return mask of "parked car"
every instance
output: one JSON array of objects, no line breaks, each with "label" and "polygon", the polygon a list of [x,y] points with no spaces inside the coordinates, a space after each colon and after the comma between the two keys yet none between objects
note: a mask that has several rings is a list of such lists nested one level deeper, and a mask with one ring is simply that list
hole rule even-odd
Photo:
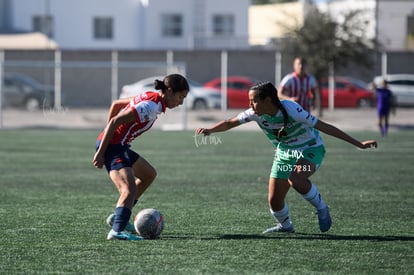
[{"label": "parked car", "polygon": [[[220,108],[221,104],[221,95],[216,92],[215,90],[206,88],[199,83],[193,80],[187,79],[190,87],[190,91],[185,100],[186,105],[194,110],[205,109]],[[132,84],[124,85],[121,90],[120,98],[125,98],[133,96],[148,91],[154,90],[154,79],[163,79],[162,75],[156,77],[149,77],[141,80]]]},{"label": "parked car", "polygon": [[[369,88],[367,83],[361,80],[349,77],[341,77],[339,76],[334,78],[334,107],[370,107],[374,106],[374,96],[373,92]],[[329,97],[328,78],[322,80],[320,89],[322,97],[322,107],[329,107]]]},{"label": "parked car", "polygon": [[[229,76],[227,79],[227,90],[228,108],[249,108],[248,90],[253,86],[256,81],[249,77],[241,76]],[[204,87],[214,88],[217,92],[221,92],[221,85],[222,83],[221,78],[216,78],[204,83]]]},{"label": "parked car", "polygon": [[41,84],[32,78],[28,76],[22,74],[12,73],[8,73],[4,75],[2,90],[3,98],[3,106],[8,107],[22,107],[27,110],[32,111],[40,109],[46,107],[53,107],[54,97],[54,89],[52,86],[46,85]]},{"label": "parked car", "polygon": [[[414,106],[414,74],[391,74],[384,76],[388,84],[388,88],[392,91],[395,97],[395,102],[397,106]],[[374,86],[380,86],[383,78],[382,76],[376,76],[373,82]]]}]

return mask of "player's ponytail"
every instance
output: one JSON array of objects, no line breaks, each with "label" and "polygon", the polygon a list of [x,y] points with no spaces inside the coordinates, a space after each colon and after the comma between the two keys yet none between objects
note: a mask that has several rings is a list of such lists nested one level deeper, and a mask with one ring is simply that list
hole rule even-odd
[{"label": "player's ponytail", "polygon": [[278,98],[278,102],[277,106],[281,111],[283,115],[284,119],[284,123],[283,127],[280,128],[277,135],[278,137],[279,138],[287,135],[286,131],[284,130],[286,127],[289,121],[289,119],[288,114],[286,110],[279,99]]},{"label": "player's ponytail", "polygon": [[186,78],[181,75],[177,74],[170,74],[165,77],[162,81],[157,79],[154,82],[154,87],[156,90],[160,90],[164,93],[168,88],[171,88],[173,92],[185,91],[189,91],[189,85],[186,79]]},{"label": "player's ponytail", "polygon": [[284,122],[283,127],[280,128],[277,134],[277,137],[280,138],[287,135],[285,128],[286,128],[289,121],[289,117],[287,112],[283,105],[278,97],[277,89],[274,86],[271,82],[265,81],[267,82],[260,82],[252,87],[250,90],[253,90],[257,92],[257,96],[262,100],[263,100],[268,97],[270,97],[272,102],[282,113],[284,118]]},{"label": "player's ponytail", "polygon": [[157,91],[158,90],[164,91],[169,88],[165,85],[163,81],[156,79],[154,82],[154,87]]}]

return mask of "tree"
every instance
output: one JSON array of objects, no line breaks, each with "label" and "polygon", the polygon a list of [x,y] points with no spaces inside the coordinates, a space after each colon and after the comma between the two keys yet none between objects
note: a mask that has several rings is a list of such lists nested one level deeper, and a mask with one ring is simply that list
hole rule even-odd
[{"label": "tree", "polygon": [[[296,56],[302,56],[306,58],[308,70],[313,73],[319,82],[323,76],[328,76],[330,64],[333,64],[334,70],[352,64],[357,64],[372,69],[374,56],[373,50],[375,42],[366,38],[364,29],[367,24],[361,20],[360,11],[352,11],[343,16],[343,22],[334,21],[328,14],[322,13],[315,8],[309,12],[305,18],[302,26],[293,29],[289,31],[290,35],[286,40],[282,41],[282,47],[284,51]],[[319,116],[322,116],[321,96],[317,95],[316,103],[318,107]]]},{"label": "tree", "polygon": [[372,50],[376,41],[367,39],[364,29],[366,24],[360,18],[361,11],[352,11],[344,15],[342,23],[334,21],[328,14],[322,13],[315,9],[308,13],[302,26],[288,30],[290,36],[281,44],[284,51],[290,53],[295,56],[303,56],[307,58],[309,70],[319,79],[328,73],[329,63],[333,62],[335,70],[353,63],[369,68],[373,66],[373,57]]}]

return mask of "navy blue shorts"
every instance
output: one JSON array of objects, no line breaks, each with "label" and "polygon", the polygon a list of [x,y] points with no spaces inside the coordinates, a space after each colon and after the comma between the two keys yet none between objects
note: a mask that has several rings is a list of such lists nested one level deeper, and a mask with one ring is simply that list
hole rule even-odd
[{"label": "navy blue shorts", "polygon": [[[130,149],[130,145],[109,144],[105,153],[105,166],[107,171],[109,172],[112,170],[119,170],[125,167],[130,167],[140,158],[139,154]],[[99,148],[101,141],[97,139],[96,144],[96,150]]]}]

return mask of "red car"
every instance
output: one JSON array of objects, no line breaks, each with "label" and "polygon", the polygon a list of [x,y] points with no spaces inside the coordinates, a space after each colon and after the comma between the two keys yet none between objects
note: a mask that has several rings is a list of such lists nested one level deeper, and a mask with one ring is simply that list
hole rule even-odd
[{"label": "red car", "polygon": [[[248,108],[249,106],[248,92],[250,88],[254,85],[255,81],[249,77],[241,76],[229,76],[227,79],[227,95],[228,105],[227,103],[228,108]],[[221,78],[216,78],[204,84],[204,86],[215,89],[219,92],[221,91]]]},{"label": "red car", "polygon": [[[334,100],[334,107],[369,107],[373,106],[374,100],[374,95],[372,91],[368,89],[368,84],[360,80],[348,77],[335,77]],[[321,86],[320,88],[322,96],[322,107],[329,107],[329,98],[328,79],[323,79],[321,82]]]}]

